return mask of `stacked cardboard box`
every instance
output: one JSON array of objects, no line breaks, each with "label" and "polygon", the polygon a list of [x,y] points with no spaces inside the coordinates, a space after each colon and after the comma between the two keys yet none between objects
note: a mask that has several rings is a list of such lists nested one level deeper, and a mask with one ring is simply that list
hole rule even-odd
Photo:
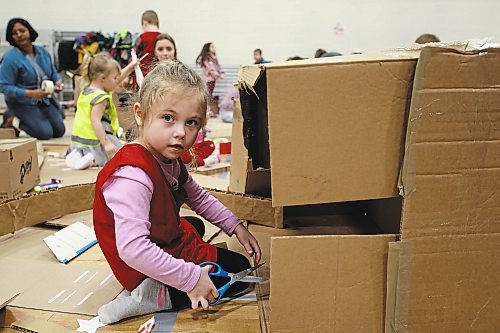
[{"label": "stacked cardboard box", "polygon": [[[500,50],[464,51],[441,48],[424,48],[420,54],[388,53],[243,67],[240,73],[242,117],[235,116],[230,191],[272,196],[272,207],[282,209],[285,220],[289,210],[324,209],[327,203],[357,201],[361,214],[379,228],[377,236],[358,229],[347,235],[344,230],[336,235],[319,235],[272,237],[270,243],[270,332],[431,332],[496,332],[500,330],[500,319],[498,315],[500,263],[500,202],[498,180],[500,176],[500,119],[498,109],[500,102]],[[326,223],[335,221],[338,217],[334,207],[332,216],[323,218]]]}]

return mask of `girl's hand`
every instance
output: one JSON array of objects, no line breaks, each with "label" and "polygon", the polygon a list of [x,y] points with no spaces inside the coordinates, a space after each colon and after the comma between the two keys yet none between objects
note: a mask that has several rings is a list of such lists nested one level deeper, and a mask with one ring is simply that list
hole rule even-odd
[{"label": "girl's hand", "polygon": [[107,140],[106,141],[104,145],[104,149],[109,158],[111,158],[117,153],[118,149],[114,144]]},{"label": "girl's hand", "polygon": [[34,89],[32,90],[26,90],[25,94],[27,98],[28,97],[32,98],[36,100],[41,100],[49,95],[50,95],[50,93],[46,93],[44,90],[40,89]]},{"label": "girl's hand", "polygon": [[254,263],[255,265],[259,264],[261,257],[261,250],[257,240],[243,225],[244,224],[239,224],[235,229],[234,233],[239,241],[246,250],[249,255],[254,257]]},{"label": "girl's hand", "polygon": [[192,303],[192,309],[197,309],[200,302],[203,309],[208,311],[209,307],[209,302],[215,301],[219,295],[218,291],[215,287],[208,274],[212,268],[211,264],[201,268],[201,274],[199,279],[197,283],[193,289],[189,292],[187,294],[190,299]]}]

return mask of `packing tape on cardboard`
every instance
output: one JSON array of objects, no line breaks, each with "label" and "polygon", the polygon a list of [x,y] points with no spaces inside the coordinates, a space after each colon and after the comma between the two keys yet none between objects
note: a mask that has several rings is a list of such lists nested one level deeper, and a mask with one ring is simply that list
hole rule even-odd
[{"label": "packing tape on cardboard", "polygon": [[41,84],[41,89],[47,93],[53,93],[54,91],[54,83],[52,81],[48,80],[43,80]]}]

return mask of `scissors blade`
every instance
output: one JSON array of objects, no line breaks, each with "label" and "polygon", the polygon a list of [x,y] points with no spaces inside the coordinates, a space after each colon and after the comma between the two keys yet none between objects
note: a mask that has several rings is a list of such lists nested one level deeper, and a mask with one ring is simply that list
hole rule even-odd
[{"label": "scissors blade", "polygon": [[265,278],[261,277],[251,276],[247,276],[245,277],[244,277],[237,281],[241,282],[256,283],[261,283],[266,282]]},{"label": "scissors blade", "polygon": [[252,267],[238,273],[234,274],[233,275],[231,280],[234,282],[239,281],[240,281],[245,277],[249,276],[252,272],[263,266],[266,263],[264,262]]}]

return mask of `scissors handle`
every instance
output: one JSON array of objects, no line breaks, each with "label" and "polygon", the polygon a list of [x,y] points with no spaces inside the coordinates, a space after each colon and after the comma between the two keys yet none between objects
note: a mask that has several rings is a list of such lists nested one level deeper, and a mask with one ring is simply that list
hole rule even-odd
[{"label": "scissors handle", "polygon": [[203,267],[208,265],[212,265],[215,269],[215,271],[213,272],[208,272],[209,276],[214,276],[225,277],[229,277],[228,272],[222,269],[222,267],[218,264],[214,262],[208,261],[207,261],[199,264],[200,267]]},{"label": "scissors handle", "polygon": [[[214,262],[208,261],[207,262],[203,262],[198,265],[202,267],[209,265],[211,265],[217,269],[213,272],[209,272],[209,276],[229,277],[228,272],[224,271],[220,265]],[[228,282],[221,287],[217,289],[219,294],[219,295],[216,300],[212,301],[214,302],[209,302],[209,305],[216,305],[227,291],[230,287],[232,283]]]},{"label": "scissors handle", "polygon": [[226,271],[222,269],[218,263],[211,261],[205,261],[200,264],[201,267],[212,265],[215,269],[215,271],[213,272],[209,272],[208,275],[211,276],[215,276],[228,277],[229,275]]},{"label": "scissors handle", "polygon": [[209,305],[215,305],[220,301],[223,296],[227,291],[230,287],[231,286],[230,282],[228,282],[221,287],[217,289],[219,294],[219,295],[216,300],[212,301],[214,302],[209,302]]}]

